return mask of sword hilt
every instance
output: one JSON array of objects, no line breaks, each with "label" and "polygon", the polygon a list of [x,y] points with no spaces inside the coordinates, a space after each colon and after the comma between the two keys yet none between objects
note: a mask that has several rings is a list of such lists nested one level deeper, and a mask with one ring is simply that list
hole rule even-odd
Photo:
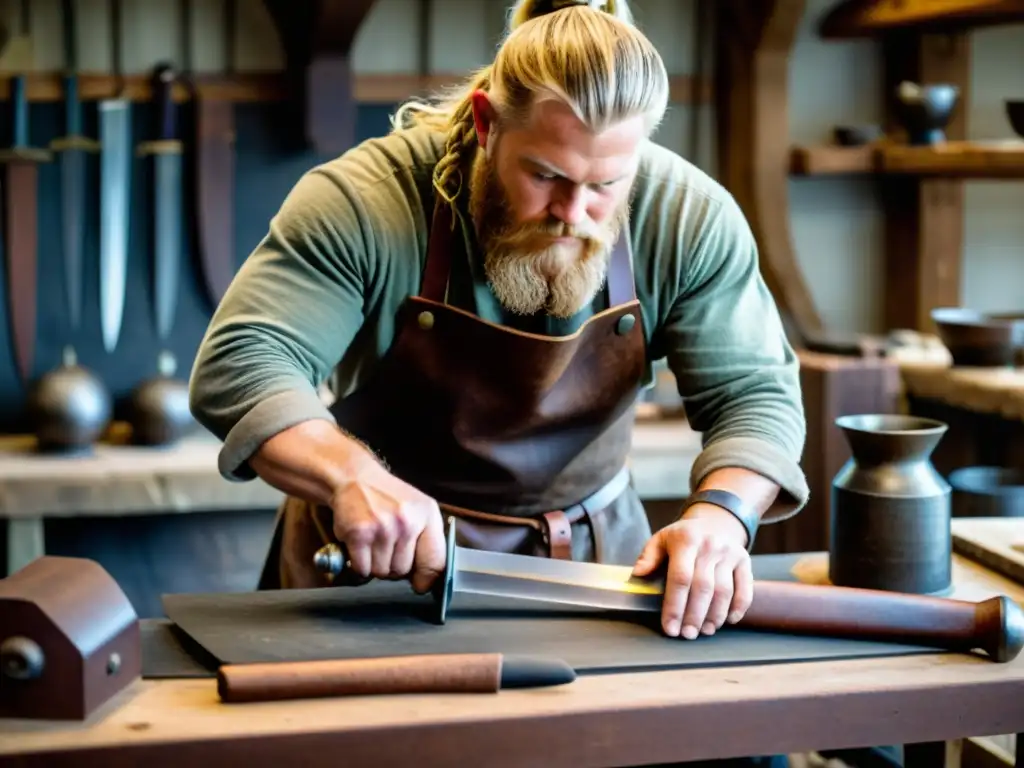
[{"label": "sword hilt", "polygon": [[[453,592],[454,582],[456,549],[455,518],[450,516],[445,519],[446,557],[444,570],[435,581],[431,590],[435,608],[434,621],[439,624],[445,623]],[[320,573],[330,578],[332,584],[338,584],[340,580],[349,585],[358,585],[367,583],[374,579],[354,576],[351,571],[351,562],[347,549],[343,543],[331,542],[318,549],[313,556],[314,567]]]},{"label": "sword hilt", "polygon": [[172,65],[168,63],[158,65],[155,69],[152,80],[153,101],[156,106],[158,118],[156,140],[172,140],[176,138],[176,109],[173,97],[173,90],[177,75]]}]

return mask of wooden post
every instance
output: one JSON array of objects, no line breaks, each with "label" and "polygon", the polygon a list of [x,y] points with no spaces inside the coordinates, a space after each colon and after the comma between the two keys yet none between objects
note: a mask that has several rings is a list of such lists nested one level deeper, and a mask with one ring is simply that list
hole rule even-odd
[{"label": "wooden post", "polygon": [[[964,222],[964,180],[890,176],[881,186],[886,211],[885,240],[886,285],[884,307],[886,327],[933,331],[929,312],[937,306],[959,306]],[[949,83],[961,89],[958,103],[946,132],[948,140],[960,140],[966,137],[970,55],[968,31],[943,35],[927,35],[914,32],[888,34],[884,40],[884,89],[887,134],[898,135],[902,132],[893,110],[897,86],[906,79],[919,84]]]},{"label": "wooden post", "polygon": [[797,344],[822,331],[822,323],[793,250],[788,202],[790,155],[788,116],[788,82],[789,60],[797,29],[805,10],[805,0],[715,0],[716,55],[715,100],[718,141],[718,178],[734,196],[748,218],[758,246],[762,273]]}]

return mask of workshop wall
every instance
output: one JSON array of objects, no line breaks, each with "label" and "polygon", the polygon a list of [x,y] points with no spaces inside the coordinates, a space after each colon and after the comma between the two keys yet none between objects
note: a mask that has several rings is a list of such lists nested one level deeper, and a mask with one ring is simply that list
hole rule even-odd
[{"label": "workshop wall", "polygon": [[[96,371],[119,398],[156,371],[156,349],[150,281],[152,219],[149,164],[139,158],[134,169],[128,294],[120,346],[110,356],[101,348],[98,306],[98,168],[94,157],[88,170],[93,195],[86,219],[86,300],[81,329],[69,337],[60,250],[59,172],[52,162],[39,170],[39,311],[35,373],[40,375],[59,363],[61,346],[73,340],[82,363]],[[885,279],[882,261],[882,218],[877,186],[867,179],[819,178],[790,181],[791,223],[795,251],[826,325],[835,330],[878,330],[881,322],[880,290]],[[818,39],[814,26],[833,0],[810,0],[791,63],[790,136],[795,144],[825,141],[834,124],[877,120],[881,107],[879,53],[875,41],[826,42]],[[1024,235],[1024,184],[1013,182],[969,182],[968,186],[963,302],[980,309],[1021,309],[1024,261],[1019,258]],[[279,103],[237,107],[236,258],[240,265],[265,232],[270,218],[301,173],[326,158],[282,148],[272,118],[281,114]],[[1024,25],[976,31],[968,121],[970,138],[1010,138],[1012,134],[1001,107],[1005,97],[1024,97],[1024,81],[1014,74],[1024,70]],[[429,72],[463,72],[491,60],[511,0],[433,0],[427,67]],[[355,42],[353,61],[356,74],[414,73],[420,68],[419,0],[378,0]],[[183,66],[179,29],[179,0],[123,2],[123,61],[126,74],[147,73],[162,59]],[[639,23],[660,49],[672,75],[695,73],[698,37],[692,0],[631,0]],[[239,72],[281,71],[285,62],[275,29],[261,2],[239,2],[233,68]],[[714,174],[715,146],[711,107],[673,105],[655,139]],[[186,376],[212,309],[200,287],[194,258],[184,268],[171,348],[179,361],[178,376]],[[225,71],[222,0],[193,0],[192,69],[197,72]],[[111,71],[108,0],[77,0],[81,70],[96,73]],[[34,71],[58,72],[62,65],[60,0],[32,0],[30,33]],[[24,393],[15,370],[7,311],[2,311],[0,325],[0,432],[21,431]],[[62,112],[58,102],[32,105],[30,138],[41,147],[62,131]],[[386,132],[390,105],[362,106],[359,116],[359,138]],[[152,109],[140,102],[134,109],[134,128],[141,139],[152,127]],[[0,23],[16,32],[20,0],[0,1]],[[6,142],[10,121],[6,103],[0,103],[0,142]],[[95,103],[85,104],[86,131],[96,135]],[[5,270],[0,270],[0,296],[7,297]],[[7,54],[0,58],[0,74],[11,69]],[[181,113],[182,128],[189,127],[188,108]]]}]

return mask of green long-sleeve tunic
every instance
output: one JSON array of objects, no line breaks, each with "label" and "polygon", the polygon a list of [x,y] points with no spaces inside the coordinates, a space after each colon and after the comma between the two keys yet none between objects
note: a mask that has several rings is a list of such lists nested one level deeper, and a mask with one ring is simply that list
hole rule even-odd
[{"label": "green long-sleeve tunic", "polygon": [[[419,292],[433,205],[432,170],[443,150],[441,135],[419,128],[364,142],[338,158],[310,170],[297,183],[270,224],[269,231],[242,266],[213,317],[197,355],[190,381],[191,407],[198,421],[224,441],[219,469],[228,479],[243,480],[254,477],[246,459],[270,436],[303,420],[331,417],[316,389],[336,369],[339,397],[361,386],[392,342],[397,310],[404,299]],[[652,143],[646,146],[632,193],[630,229],[636,287],[651,364],[664,358],[675,375],[692,427],[703,433],[704,448],[690,471],[694,488],[712,469],[741,466],[769,477],[784,489],[764,520],[787,518],[806,503],[808,491],[799,463],[806,433],[796,358],[785,337],[776,306],[761,277],[754,238],[736,202],[717,182],[671,151]],[[568,334],[605,305],[604,293],[571,320],[546,319],[546,328],[504,311],[488,288],[465,215],[460,223],[471,255],[453,266],[448,301],[494,322],[552,334]]]}]

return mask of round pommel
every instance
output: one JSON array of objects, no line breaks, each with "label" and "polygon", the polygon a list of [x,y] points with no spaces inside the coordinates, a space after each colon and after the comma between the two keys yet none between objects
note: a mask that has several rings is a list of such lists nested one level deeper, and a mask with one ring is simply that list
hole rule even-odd
[{"label": "round pommel", "polygon": [[6,639],[0,646],[0,672],[4,676],[13,680],[28,680],[38,678],[42,673],[45,663],[45,658],[42,649],[35,641],[23,636],[14,636]]},{"label": "round pommel", "polygon": [[332,576],[339,576],[345,568],[347,559],[345,551],[340,545],[334,543],[330,543],[320,548],[314,555],[314,566],[320,573]]},{"label": "round pommel", "polygon": [[999,626],[998,641],[992,644],[994,649],[986,649],[995,661],[1002,663],[1011,661],[1016,658],[1024,647],[1024,612],[1018,604],[1005,595],[994,599],[999,601]]}]

